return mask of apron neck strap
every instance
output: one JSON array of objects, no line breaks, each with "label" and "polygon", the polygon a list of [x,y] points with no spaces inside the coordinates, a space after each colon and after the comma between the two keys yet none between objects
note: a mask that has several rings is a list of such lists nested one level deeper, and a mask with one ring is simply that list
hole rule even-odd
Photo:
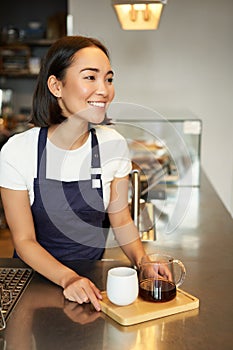
[{"label": "apron neck strap", "polygon": [[44,127],[40,129],[38,141],[38,148],[37,167],[37,178],[45,179],[46,177],[46,148],[47,138],[48,128],[46,127]]},{"label": "apron neck strap", "polygon": [[91,172],[92,188],[101,188],[101,165],[98,140],[97,138],[96,131],[93,127],[90,131],[91,131],[92,139],[92,153],[91,168],[90,170]]}]

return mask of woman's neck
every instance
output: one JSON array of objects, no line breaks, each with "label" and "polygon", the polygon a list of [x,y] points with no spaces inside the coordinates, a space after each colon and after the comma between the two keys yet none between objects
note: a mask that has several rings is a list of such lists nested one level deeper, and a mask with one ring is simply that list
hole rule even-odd
[{"label": "woman's neck", "polygon": [[69,118],[60,124],[50,126],[48,130],[48,137],[51,142],[58,147],[64,149],[69,150],[73,150],[78,148],[82,146],[87,140],[89,133],[88,127],[88,123],[79,123],[79,125],[77,125],[77,120],[74,124]]}]

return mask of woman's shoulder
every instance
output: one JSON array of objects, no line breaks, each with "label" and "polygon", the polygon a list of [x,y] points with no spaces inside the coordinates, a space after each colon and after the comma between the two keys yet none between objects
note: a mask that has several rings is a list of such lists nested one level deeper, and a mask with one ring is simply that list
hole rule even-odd
[{"label": "woman's shoulder", "polygon": [[13,151],[15,153],[21,152],[25,152],[33,148],[33,145],[37,143],[40,128],[36,127],[32,127],[32,128],[17,134],[15,134],[9,138],[7,142],[4,145],[1,150],[2,153]]},{"label": "woman's shoulder", "polygon": [[95,127],[96,132],[98,139],[99,137],[101,142],[102,141],[104,142],[110,140],[125,140],[125,139],[119,132],[115,130],[114,125],[112,126],[103,125],[99,125]]}]

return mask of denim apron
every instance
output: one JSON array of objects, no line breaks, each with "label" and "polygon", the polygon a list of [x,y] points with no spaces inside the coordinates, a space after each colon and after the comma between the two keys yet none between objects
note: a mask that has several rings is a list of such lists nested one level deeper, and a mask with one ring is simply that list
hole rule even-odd
[{"label": "denim apron", "polygon": [[86,180],[74,181],[67,182],[46,178],[46,145],[48,128],[41,128],[39,133],[38,146],[37,176],[34,180],[34,201],[31,207],[34,221],[37,241],[49,252],[57,259],[62,262],[83,259],[90,259],[92,260],[101,259],[104,251],[106,238],[103,228],[103,223],[106,217],[104,208],[100,158],[98,140],[94,129],[90,129],[91,135],[91,144],[92,152],[90,172],[91,174],[90,179]]}]

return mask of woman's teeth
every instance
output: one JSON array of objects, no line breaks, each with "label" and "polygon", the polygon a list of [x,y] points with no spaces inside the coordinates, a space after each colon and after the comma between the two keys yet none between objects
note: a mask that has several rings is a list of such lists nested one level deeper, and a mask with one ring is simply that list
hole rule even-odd
[{"label": "woman's teeth", "polygon": [[105,107],[105,103],[103,102],[88,102],[89,104],[95,107],[99,107],[104,108]]}]

